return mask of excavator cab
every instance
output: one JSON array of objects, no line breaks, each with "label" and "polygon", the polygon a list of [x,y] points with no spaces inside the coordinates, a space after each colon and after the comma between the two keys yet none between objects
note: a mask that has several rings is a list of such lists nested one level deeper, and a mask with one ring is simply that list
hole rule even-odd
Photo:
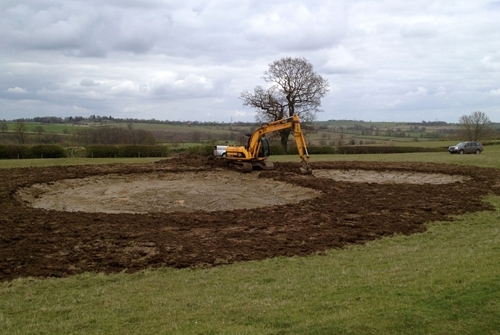
[{"label": "excavator cab", "polygon": [[259,150],[258,157],[269,157],[270,155],[270,147],[268,139],[266,137],[262,137],[261,140],[261,145]]}]

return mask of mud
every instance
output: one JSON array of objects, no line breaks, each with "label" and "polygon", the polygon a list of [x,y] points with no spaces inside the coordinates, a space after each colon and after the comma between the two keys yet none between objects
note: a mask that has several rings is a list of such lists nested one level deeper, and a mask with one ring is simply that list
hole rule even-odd
[{"label": "mud", "polygon": [[[194,158],[180,158],[151,164],[6,169],[0,171],[0,281],[23,277],[63,277],[85,272],[115,273],[123,271],[132,272],[147,268],[170,267],[206,267],[281,256],[298,256],[322,253],[351,244],[358,244],[394,234],[412,234],[424,231],[427,222],[451,219],[450,215],[492,209],[483,199],[488,194],[500,194],[500,173],[493,169],[432,164],[347,162],[313,163],[313,176],[297,175],[298,163],[275,163],[276,170],[242,175],[227,170],[217,161]],[[98,210],[81,209],[67,199],[83,190],[87,198],[80,201],[102,205]],[[48,195],[56,196],[64,192],[64,197],[54,202],[56,209],[36,208],[36,203],[48,203]],[[173,193],[160,193],[176,184],[186,186]],[[265,199],[252,208],[241,208],[242,204],[249,203],[256,199]],[[121,207],[113,210],[112,203],[119,203]],[[224,180],[216,184],[212,179]],[[144,188],[144,180],[151,184]],[[215,205],[209,209],[211,200]]]}]

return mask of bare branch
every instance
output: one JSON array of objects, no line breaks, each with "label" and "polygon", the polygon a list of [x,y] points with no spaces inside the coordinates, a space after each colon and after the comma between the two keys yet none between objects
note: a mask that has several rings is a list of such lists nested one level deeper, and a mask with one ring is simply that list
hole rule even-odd
[{"label": "bare branch", "polygon": [[465,139],[469,141],[478,141],[486,139],[492,135],[491,122],[488,117],[484,112],[479,111],[475,111],[469,115],[462,115],[459,120],[459,124],[461,129],[461,136]]},{"label": "bare branch", "polygon": [[[268,70],[264,72],[263,79],[272,85],[267,89],[257,86],[252,93],[246,91],[242,93],[240,97],[244,102],[243,104],[257,109],[256,118],[258,121],[265,122],[275,121],[296,114],[305,122],[313,121],[320,110],[321,100],[329,90],[329,86],[328,81],[316,73],[314,71],[311,63],[304,58],[295,58],[287,57],[278,60],[270,64]],[[283,131],[281,142],[285,150],[289,131]]]}]

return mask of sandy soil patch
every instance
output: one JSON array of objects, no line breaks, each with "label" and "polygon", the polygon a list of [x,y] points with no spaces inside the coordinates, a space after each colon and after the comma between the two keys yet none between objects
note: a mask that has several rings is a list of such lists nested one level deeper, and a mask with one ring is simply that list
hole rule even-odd
[{"label": "sandy soil patch", "polygon": [[109,213],[130,213],[167,212],[179,211],[186,212],[201,210],[210,212],[237,209],[249,209],[297,202],[319,196],[321,192],[315,190],[286,183],[267,179],[259,179],[258,174],[243,174],[238,172],[226,170],[222,171],[210,171],[175,173],[157,173],[122,175],[112,174],[104,176],[97,176],[78,179],[66,179],[47,184],[36,184],[18,191],[19,198],[31,207],[73,212],[77,211]]},{"label": "sandy soil patch", "polygon": [[[257,174],[243,174],[232,170],[174,173],[155,173],[122,175],[114,174],[76,179],[67,179],[45,184],[41,183],[19,190],[17,194],[22,201],[32,207],[37,208],[71,212],[112,213],[129,213],[144,214],[150,212],[170,212],[177,211],[188,212],[200,210],[211,212],[216,211],[238,209],[248,209],[299,202],[319,196],[320,192],[311,189],[273,180],[259,179]],[[351,182],[427,184],[444,184],[463,181],[467,179],[461,176],[431,173],[387,171],[345,170],[313,170],[314,177]]]},{"label": "sandy soil patch", "polygon": [[357,182],[386,183],[394,183],[399,184],[403,183],[414,184],[445,184],[457,182],[463,182],[470,179],[463,176],[441,174],[437,173],[402,172],[398,171],[378,171],[356,170],[313,170],[313,176],[320,178],[325,178],[338,181]]}]

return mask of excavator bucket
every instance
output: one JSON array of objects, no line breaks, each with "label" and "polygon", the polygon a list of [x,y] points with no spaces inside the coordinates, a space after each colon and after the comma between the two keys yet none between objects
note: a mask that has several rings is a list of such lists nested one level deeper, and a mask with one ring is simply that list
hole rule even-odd
[{"label": "excavator bucket", "polygon": [[312,174],[312,170],[310,166],[307,162],[303,161],[301,163],[300,170],[301,174],[306,175],[310,175]]}]

